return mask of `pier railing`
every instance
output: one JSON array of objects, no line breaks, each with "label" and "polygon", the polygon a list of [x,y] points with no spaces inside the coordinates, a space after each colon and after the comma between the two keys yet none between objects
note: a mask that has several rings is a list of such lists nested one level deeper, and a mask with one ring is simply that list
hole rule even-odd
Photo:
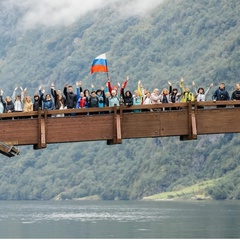
[{"label": "pier railing", "polygon": [[[106,140],[108,144],[121,144],[123,139],[180,136],[180,140],[196,140],[198,135],[208,134],[229,133],[240,133],[240,127],[239,121],[240,113],[240,107],[237,106],[238,101],[196,102],[174,103],[150,105],[141,105],[128,107],[123,105],[111,107],[97,108],[74,109],[54,110],[41,110],[30,112],[17,112],[0,114],[0,125],[1,129],[0,142],[7,143],[10,147],[14,145],[33,145],[35,149],[45,148],[47,144],[58,143]],[[64,117],[57,117],[60,115],[64,115]]]}]

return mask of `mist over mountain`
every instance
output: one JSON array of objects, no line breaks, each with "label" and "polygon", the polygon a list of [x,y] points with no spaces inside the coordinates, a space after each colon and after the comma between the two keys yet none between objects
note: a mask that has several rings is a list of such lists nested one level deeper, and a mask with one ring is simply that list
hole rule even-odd
[{"label": "mist over mountain", "polygon": [[[82,80],[84,88],[89,88],[92,82],[97,88],[105,84],[106,75],[101,73],[90,75],[90,66],[93,59],[100,54],[106,52],[109,66],[109,74],[113,83],[121,82],[129,74],[130,80],[127,88],[133,91],[136,87],[139,79],[150,92],[156,87],[160,89],[167,87],[167,81],[171,81],[177,88],[181,75],[190,87],[193,80],[199,86],[207,88],[213,81],[215,90],[220,82],[225,81],[227,89],[231,94],[240,78],[240,46],[239,27],[240,2],[232,0],[199,1],[195,0],[123,1],[104,1],[100,0],[86,1],[68,1],[2,0],[0,4],[0,86],[4,91],[4,96],[11,95],[15,86],[27,87],[29,96],[33,96],[40,84],[49,92],[51,82],[54,82],[57,88],[62,88],[65,83],[74,85],[76,81]],[[140,199],[145,196],[165,191],[177,189],[206,180],[221,179],[217,185],[207,192],[216,199],[233,198],[240,198],[239,171],[239,134],[202,136],[193,142],[181,142],[176,138],[125,140],[122,145],[108,146],[103,142],[50,145],[45,150],[35,151],[30,147],[20,147],[21,155],[9,160],[1,155],[0,162],[0,199],[51,199],[55,198],[68,199],[97,195],[102,199]],[[210,100],[213,92],[210,92],[206,99]]]},{"label": "mist over mountain", "polygon": [[91,12],[101,11],[105,11],[105,9],[111,9],[118,13],[122,18],[126,18],[132,16],[141,16],[143,17],[164,2],[164,0],[150,0],[146,2],[138,0],[133,0],[129,1],[123,0],[94,0],[88,1],[84,0],[82,1],[74,0],[70,1],[64,0],[54,0],[50,1],[44,0],[39,1],[35,0],[25,0],[21,1],[15,0],[4,0],[2,3],[2,8],[9,12],[14,8],[17,8],[18,10],[23,12],[23,14],[18,20],[18,27],[22,30],[27,30],[41,26],[51,27],[58,26],[68,26],[79,20],[82,17],[87,14],[91,14]]}]

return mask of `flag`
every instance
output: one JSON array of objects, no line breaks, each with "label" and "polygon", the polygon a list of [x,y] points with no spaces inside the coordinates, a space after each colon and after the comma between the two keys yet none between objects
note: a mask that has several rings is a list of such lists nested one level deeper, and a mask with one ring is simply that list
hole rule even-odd
[{"label": "flag", "polygon": [[106,53],[100,55],[94,59],[91,67],[91,74],[93,74],[95,72],[108,72],[108,68],[107,64]]}]

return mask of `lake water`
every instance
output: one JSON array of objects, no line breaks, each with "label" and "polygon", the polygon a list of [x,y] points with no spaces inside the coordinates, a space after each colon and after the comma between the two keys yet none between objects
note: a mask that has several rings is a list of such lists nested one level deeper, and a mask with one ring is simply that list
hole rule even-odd
[{"label": "lake water", "polygon": [[37,201],[0,201],[0,238],[240,238],[240,201],[223,201],[217,202],[213,201],[187,202],[168,202],[120,201]]}]

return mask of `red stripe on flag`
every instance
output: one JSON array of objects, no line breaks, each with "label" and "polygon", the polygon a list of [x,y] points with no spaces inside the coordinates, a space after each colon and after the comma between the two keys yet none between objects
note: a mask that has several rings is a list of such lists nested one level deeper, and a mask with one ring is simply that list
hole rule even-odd
[{"label": "red stripe on flag", "polygon": [[91,67],[91,74],[93,74],[95,72],[108,72],[108,67],[107,66],[99,65],[95,65]]}]

